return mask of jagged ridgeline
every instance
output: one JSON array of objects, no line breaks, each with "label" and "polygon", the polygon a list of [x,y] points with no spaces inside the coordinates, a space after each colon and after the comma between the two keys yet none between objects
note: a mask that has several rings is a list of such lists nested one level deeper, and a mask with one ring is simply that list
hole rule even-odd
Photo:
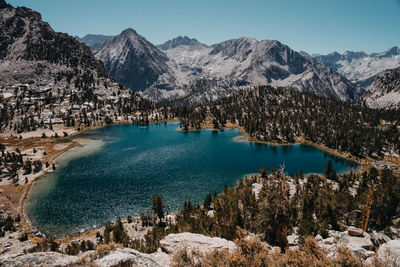
[{"label": "jagged ridgeline", "polygon": [[241,89],[264,84],[287,87],[293,89],[348,101],[356,100],[364,91],[352,83],[331,68],[315,60],[309,56],[304,56],[276,40],[264,40],[260,41],[247,37],[229,40],[209,46],[187,37],[178,37],[156,47],[132,29],[127,29],[113,39],[94,50],[95,57],[103,61],[110,75],[135,91],[142,91],[144,96],[154,101],[173,100],[185,101],[191,104],[196,104],[208,102],[231,95]]},{"label": "jagged ridgeline", "polygon": [[[282,143],[292,143],[300,139],[310,141],[316,144],[322,144],[330,148],[351,153],[353,156],[378,158],[387,155],[394,155],[400,153],[400,132],[397,127],[400,123],[400,110],[380,110],[372,109],[362,103],[348,103],[333,99],[281,88],[275,88],[268,86],[261,86],[255,88],[244,90],[225,99],[210,105],[199,106],[191,109],[184,108],[177,111],[183,119],[180,121],[184,128],[200,128],[205,119],[210,117],[215,118],[213,124],[215,128],[223,128],[228,121],[242,126],[253,140]],[[385,128],[381,128],[383,119],[389,123]]]}]

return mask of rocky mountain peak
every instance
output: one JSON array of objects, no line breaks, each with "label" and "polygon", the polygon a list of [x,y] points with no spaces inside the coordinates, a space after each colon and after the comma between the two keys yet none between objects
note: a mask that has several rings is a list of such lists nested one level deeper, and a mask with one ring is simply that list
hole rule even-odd
[{"label": "rocky mountain peak", "polygon": [[358,59],[366,57],[368,55],[365,52],[361,51],[355,51],[357,52],[349,51],[345,51],[341,57],[341,59],[350,61],[354,59]]},{"label": "rocky mountain peak", "polygon": [[191,38],[185,35],[186,36],[179,36],[172,39],[162,44],[157,46],[159,48],[162,50],[172,49],[177,47],[180,46],[197,46],[206,47],[206,45],[202,43],[200,43],[197,39]]},{"label": "rocky mountain peak", "polygon": [[128,28],[112,39],[93,51],[96,58],[104,62],[106,68],[111,76],[123,83],[131,89],[137,91],[141,91],[153,84],[162,74],[167,72],[168,68],[166,63],[168,60],[167,56],[160,50],[131,28]]},{"label": "rocky mountain peak", "polygon": [[123,30],[120,35],[121,36],[131,37],[132,36],[139,36],[135,30],[131,28],[126,28],[128,29]]},{"label": "rocky mountain peak", "polygon": [[209,55],[214,55],[222,52],[222,56],[227,57],[240,56],[238,55],[248,54],[252,51],[250,48],[255,46],[258,42],[256,39],[248,37],[239,37],[241,38],[228,40],[212,46],[212,48],[213,48]]},{"label": "rocky mountain peak", "polygon": [[400,51],[399,47],[395,46],[387,50],[379,55],[381,57],[390,57],[400,55]]}]

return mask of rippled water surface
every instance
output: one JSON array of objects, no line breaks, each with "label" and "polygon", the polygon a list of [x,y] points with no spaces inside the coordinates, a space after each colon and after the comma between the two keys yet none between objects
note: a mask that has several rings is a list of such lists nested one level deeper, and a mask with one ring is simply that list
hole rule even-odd
[{"label": "rippled water surface", "polygon": [[78,137],[93,140],[84,147],[76,148],[67,152],[59,159],[60,167],[58,171],[40,180],[33,188],[27,203],[27,211],[30,218],[39,230],[51,236],[59,236],[69,234],[85,228],[102,225],[106,220],[113,220],[118,217],[137,216],[150,210],[152,196],[157,193],[161,194],[166,204],[166,209],[171,211],[180,209],[184,201],[189,199],[196,203],[202,202],[207,194],[222,191],[225,185],[232,186],[244,175],[257,172],[261,167],[277,167],[284,162],[288,174],[302,170],[305,173],[322,173],[327,160],[332,160],[334,168],[339,172],[344,172],[356,167],[354,163],[333,156],[311,146],[302,145],[284,146],[253,144],[242,141],[236,141],[236,137],[241,135],[235,128],[216,133],[210,130],[204,130],[196,132],[179,132],[177,122],[166,124],[152,124],[148,126],[132,125],[123,125],[98,128]]}]

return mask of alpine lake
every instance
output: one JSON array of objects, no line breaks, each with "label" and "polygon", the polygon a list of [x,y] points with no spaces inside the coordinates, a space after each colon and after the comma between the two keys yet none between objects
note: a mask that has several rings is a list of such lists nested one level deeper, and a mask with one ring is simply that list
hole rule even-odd
[{"label": "alpine lake", "polygon": [[101,226],[108,220],[113,221],[118,217],[125,218],[129,215],[134,217],[148,212],[151,208],[152,197],[156,194],[160,194],[164,200],[166,212],[180,210],[184,202],[190,200],[194,203],[202,203],[206,195],[223,192],[224,186],[235,186],[240,178],[258,171],[261,167],[278,168],[283,164],[288,174],[298,173],[301,169],[304,174],[322,173],[329,159],[337,173],[345,173],[358,169],[358,164],[325,152],[313,146],[297,144],[293,145],[269,145],[239,140],[242,135],[237,129],[227,129],[223,131],[207,130],[183,132],[178,130],[179,123],[162,123],[145,125],[119,125],[94,128],[73,138],[88,140],[87,145],[74,147],[57,158],[58,170],[39,179],[32,188],[25,205],[26,212],[34,226],[47,236],[56,237],[65,236],[82,230]]}]

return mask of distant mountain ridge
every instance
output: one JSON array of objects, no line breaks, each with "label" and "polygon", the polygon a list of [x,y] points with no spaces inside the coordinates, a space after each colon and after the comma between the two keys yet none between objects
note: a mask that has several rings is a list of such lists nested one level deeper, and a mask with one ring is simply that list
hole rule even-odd
[{"label": "distant mountain ridge", "polygon": [[228,96],[238,90],[251,86],[265,84],[292,88],[296,90],[311,92],[320,95],[351,101],[356,99],[362,94],[362,90],[327,66],[294,51],[277,41],[271,40],[258,41],[252,38],[246,37],[230,40],[210,46],[206,46],[195,39],[180,36],[158,46],[153,45],[133,30],[129,29],[124,31],[119,35],[94,51],[95,57],[103,61],[110,75],[135,91],[141,91],[144,96],[156,101],[182,99],[190,103],[201,103]]},{"label": "distant mountain ridge", "polygon": [[116,36],[110,36],[94,34],[88,34],[81,38],[79,36],[75,37],[81,42],[84,43],[92,49],[98,48],[106,42],[107,42],[114,38]]},{"label": "distant mountain ridge", "polygon": [[208,46],[204,44],[199,42],[197,39],[186,37],[188,36],[179,36],[177,37],[172,39],[165,42],[165,43],[156,46],[160,49],[163,50],[165,50],[172,49],[182,45],[185,46],[201,46],[206,47]]},{"label": "distant mountain ridge", "polygon": [[335,52],[325,55],[314,54],[313,57],[318,61],[327,65],[336,70],[341,74],[354,83],[366,88],[372,83],[376,75],[385,70],[400,67],[400,49],[397,47],[393,47],[385,51],[378,53],[374,53],[368,54],[362,51],[357,52],[347,51],[342,54]]}]

